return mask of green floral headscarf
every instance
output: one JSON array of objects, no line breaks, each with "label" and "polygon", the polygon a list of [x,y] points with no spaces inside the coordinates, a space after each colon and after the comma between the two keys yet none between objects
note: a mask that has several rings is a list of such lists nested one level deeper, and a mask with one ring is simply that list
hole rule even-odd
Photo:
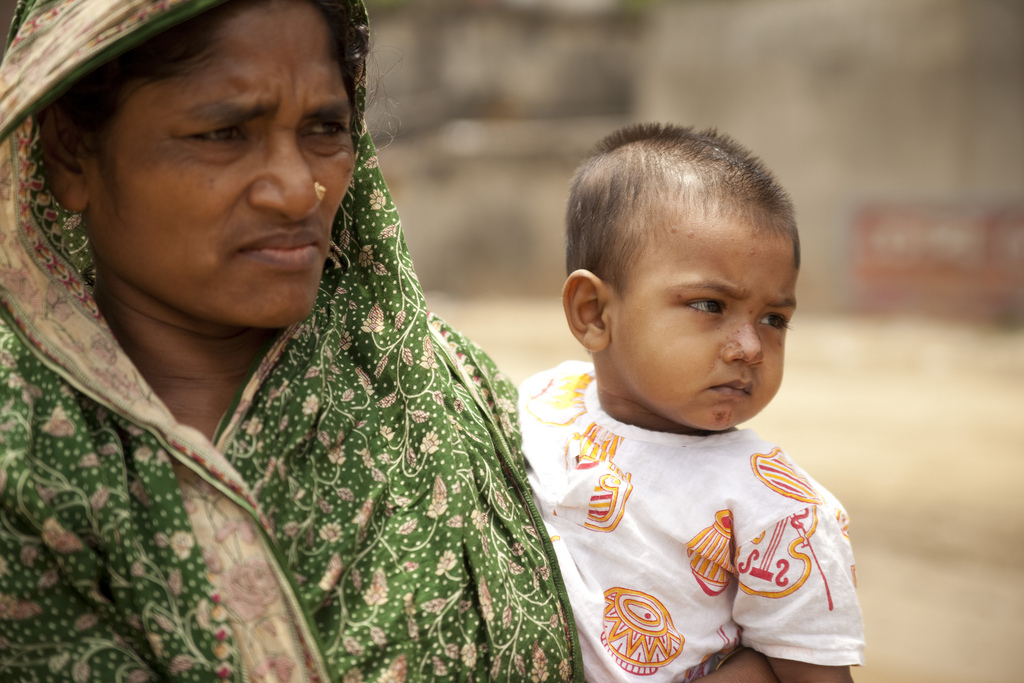
[{"label": "green floral headscarf", "polygon": [[[84,73],[154,34],[216,5],[216,0],[61,0],[20,3],[0,74],[0,629],[0,680],[147,681],[288,680],[293,672],[270,652],[257,669],[246,668],[216,585],[252,599],[266,580],[281,588],[311,673],[337,681],[462,680],[583,680],[574,627],[552,550],[529,494],[518,444],[514,390],[484,354],[427,312],[370,137],[358,124],[356,174],[333,227],[334,257],[324,272],[315,309],[307,319],[282,332],[256,365],[212,443],[195,430],[178,423],[145,382],[110,333],[81,274],[91,260],[82,219],[57,205],[49,192],[34,115]],[[238,572],[228,584],[211,581],[219,567],[189,521],[200,499],[182,495],[186,479],[214,503],[227,501],[245,517],[213,526],[219,541],[256,543],[269,558],[270,574]],[[366,21],[361,3],[352,3],[353,21]]]}]

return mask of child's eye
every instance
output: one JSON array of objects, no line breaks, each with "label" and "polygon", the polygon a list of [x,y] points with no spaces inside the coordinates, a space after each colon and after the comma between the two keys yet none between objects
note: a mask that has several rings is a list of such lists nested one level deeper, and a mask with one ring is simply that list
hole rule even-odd
[{"label": "child's eye", "polygon": [[765,315],[761,320],[761,323],[766,324],[777,329],[781,329],[785,330],[790,328],[789,321],[782,315],[775,313]]},{"label": "child's eye", "polygon": [[720,302],[712,300],[703,300],[701,301],[692,302],[688,305],[696,310],[708,313],[722,313],[723,308]]}]

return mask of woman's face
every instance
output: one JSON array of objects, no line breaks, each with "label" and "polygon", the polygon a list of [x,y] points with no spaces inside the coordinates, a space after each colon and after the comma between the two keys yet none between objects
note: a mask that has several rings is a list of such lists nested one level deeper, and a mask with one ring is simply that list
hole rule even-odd
[{"label": "woman's face", "polygon": [[[328,27],[316,8],[303,0],[272,0],[240,9],[217,29],[205,59],[182,75],[141,85],[130,92],[101,139],[98,151],[80,159],[87,225],[96,265],[97,295],[106,314],[123,309],[201,334],[230,334],[237,329],[282,327],[304,318],[311,311],[328,248],[332,221],[353,176],[354,150],[349,128],[351,110],[340,68],[332,53]],[[314,183],[327,189],[321,200]]]}]

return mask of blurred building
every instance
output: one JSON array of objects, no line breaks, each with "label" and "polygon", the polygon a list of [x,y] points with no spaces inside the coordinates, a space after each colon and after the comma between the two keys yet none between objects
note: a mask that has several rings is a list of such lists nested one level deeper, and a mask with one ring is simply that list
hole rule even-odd
[{"label": "blurred building", "polygon": [[570,9],[552,4],[518,0],[501,3],[410,3],[397,10],[370,13],[375,49],[369,73],[378,76],[369,121],[381,149],[381,165],[395,197],[423,286],[456,294],[559,294],[563,274],[562,217],[568,178],[582,156],[601,136],[630,120],[637,101],[636,59],[641,17],[625,15],[603,2]]},{"label": "blurred building", "polygon": [[601,135],[626,122],[658,119],[721,129],[751,148],[773,168],[795,199],[806,254],[799,293],[802,307],[820,310],[906,310],[980,317],[1024,317],[1024,83],[1024,2],[1018,0],[668,0],[627,5],[601,0],[452,1],[437,3],[408,3],[371,14],[380,84],[372,121],[382,147],[382,165],[394,191],[422,281],[427,288],[469,295],[479,293],[556,294],[562,278],[561,221],[567,183],[576,162]]}]

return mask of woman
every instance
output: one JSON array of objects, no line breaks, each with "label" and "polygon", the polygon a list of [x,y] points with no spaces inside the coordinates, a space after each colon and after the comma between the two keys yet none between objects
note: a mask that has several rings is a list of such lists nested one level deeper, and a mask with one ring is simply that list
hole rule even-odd
[{"label": "woman", "polygon": [[575,630],[549,541],[539,529],[518,450],[513,390],[483,354],[427,313],[362,117],[366,19],[361,5],[308,0],[68,0],[20,4],[0,74],[0,610],[0,680],[144,681],[149,680],[374,681],[477,679],[582,680]]},{"label": "woman", "polygon": [[538,529],[518,453],[512,390],[486,357],[427,313],[361,114],[365,19],[361,7],[295,0],[234,0],[220,8],[208,1],[72,0],[21,6],[0,76],[2,214],[0,306],[0,680],[318,680],[581,679],[575,634],[548,540]]}]

